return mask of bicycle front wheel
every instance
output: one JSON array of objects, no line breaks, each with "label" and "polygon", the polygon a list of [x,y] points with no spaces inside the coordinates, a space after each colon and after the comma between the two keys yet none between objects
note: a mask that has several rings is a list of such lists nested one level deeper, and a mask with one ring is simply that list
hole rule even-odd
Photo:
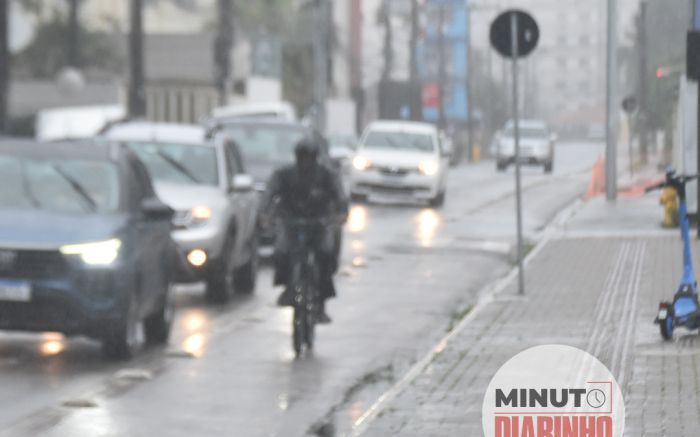
[{"label": "bicycle front wheel", "polygon": [[307,321],[306,323],[307,317],[306,315],[307,311],[302,307],[298,306],[294,308],[293,327],[293,347],[296,355],[299,356],[301,353],[302,347],[307,341]]}]

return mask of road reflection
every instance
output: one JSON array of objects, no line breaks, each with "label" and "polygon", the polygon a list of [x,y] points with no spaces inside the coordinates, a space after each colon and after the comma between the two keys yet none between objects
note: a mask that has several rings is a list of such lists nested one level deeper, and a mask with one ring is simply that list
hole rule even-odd
[{"label": "road reflection", "polygon": [[186,311],[181,320],[186,334],[181,346],[184,351],[195,357],[201,357],[204,353],[206,345],[206,331],[208,327],[208,318],[206,312],[200,309],[191,309]]},{"label": "road reflection", "polygon": [[416,235],[419,243],[422,247],[432,247],[438,229],[441,223],[441,217],[434,209],[423,209],[418,213],[416,220],[418,224]]},{"label": "road reflection", "polygon": [[57,355],[61,353],[65,350],[65,339],[63,335],[59,333],[50,332],[46,332],[41,334],[41,338],[39,346],[39,352],[41,356],[46,357],[53,356]]},{"label": "road reflection", "polygon": [[348,223],[348,228],[350,232],[355,233],[359,233],[365,230],[367,226],[367,218],[368,214],[367,207],[363,205],[354,205],[350,210],[349,214]]}]

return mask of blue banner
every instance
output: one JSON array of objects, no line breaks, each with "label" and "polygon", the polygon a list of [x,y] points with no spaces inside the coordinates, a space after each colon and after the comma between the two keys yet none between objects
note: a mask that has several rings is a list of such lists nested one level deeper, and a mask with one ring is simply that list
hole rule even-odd
[{"label": "blue banner", "polygon": [[[466,88],[469,28],[468,27],[467,0],[427,0],[423,5],[423,12],[425,19],[425,32],[423,38],[418,42],[417,53],[419,74],[423,82],[424,88],[434,86],[440,81],[439,66],[441,48],[440,43],[444,44],[445,64],[445,83],[442,84],[445,114],[448,121],[464,123],[468,118],[468,106]],[[436,106],[424,106],[424,119],[437,122],[439,111]]]}]

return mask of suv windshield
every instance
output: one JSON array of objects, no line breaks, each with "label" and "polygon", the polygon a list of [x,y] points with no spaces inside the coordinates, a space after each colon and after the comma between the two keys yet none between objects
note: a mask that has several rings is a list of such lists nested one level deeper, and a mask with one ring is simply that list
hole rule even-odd
[{"label": "suv windshield", "polygon": [[276,168],[294,161],[294,148],[299,141],[307,135],[304,127],[290,126],[280,126],[259,124],[242,124],[238,125],[232,124],[223,127],[224,135],[235,142],[254,176],[258,178],[265,178]]},{"label": "suv windshield", "polygon": [[37,209],[58,212],[78,213],[89,212],[103,213],[116,211],[119,206],[120,188],[117,169],[112,163],[98,161],[65,159],[55,160],[37,160],[6,156],[0,156],[0,209],[21,209]]},{"label": "suv windshield", "polygon": [[373,131],[368,134],[363,143],[364,148],[390,149],[423,152],[432,152],[434,149],[432,135],[400,132],[377,131]]},{"label": "suv windshield", "polygon": [[147,168],[154,181],[179,184],[216,186],[218,182],[218,170],[216,152],[215,148],[203,145],[133,142],[128,144]]}]

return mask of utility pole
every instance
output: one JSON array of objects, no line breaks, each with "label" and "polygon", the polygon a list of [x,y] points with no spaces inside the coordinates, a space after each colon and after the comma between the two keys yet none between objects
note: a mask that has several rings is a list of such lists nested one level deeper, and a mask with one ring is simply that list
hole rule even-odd
[{"label": "utility pole", "polygon": [[445,84],[447,79],[446,70],[445,35],[445,6],[441,4],[439,8],[438,35],[438,49],[439,59],[438,63],[439,101],[439,125],[443,130],[446,126],[445,102]]},{"label": "utility pole", "polygon": [[8,1],[4,0],[0,2],[0,133],[6,133],[8,126],[8,99],[10,64],[9,41],[8,43],[9,23],[8,10],[9,8]]},{"label": "utility pole", "polygon": [[[467,39],[466,44],[466,60],[467,64],[466,71],[466,109],[468,137],[467,150],[467,161],[471,162],[474,158],[475,133],[475,126],[473,114],[473,79],[474,73],[472,51],[472,22],[471,18],[472,12],[472,2],[467,2],[466,19],[467,23],[466,36]],[[490,72],[490,47],[487,52],[489,52],[488,67]]]},{"label": "utility pole", "polygon": [[134,118],[143,117],[146,115],[144,80],[143,23],[142,17],[143,13],[143,0],[131,0],[130,17],[129,51],[130,69],[129,96],[128,106],[129,112],[129,116]]},{"label": "utility pole", "polygon": [[[647,33],[647,6],[648,4],[646,0],[641,0],[640,5],[639,28],[638,27],[639,36],[639,111],[638,115],[639,131],[640,161],[644,164],[648,161],[648,132],[647,128],[648,116],[647,96],[648,84],[648,71],[647,58],[648,54]],[[633,162],[630,162],[630,166],[633,167]]]},{"label": "utility pole", "polygon": [[617,15],[616,0],[607,0],[607,52],[606,56],[607,66],[606,95],[606,171],[605,175],[606,187],[606,197],[608,201],[615,201],[617,197],[617,148],[615,122],[615,115],[617,112],[617,107],[615,99],[617,75],[616,61],[617,21]]},{"label": "utility pole", "polygon": [[410,75],[409,79],[411,92],[410,99],[410,105],[411,119],[419,122],[422,118],[422,107],[420,98],[421,94],[420,92],[421,86],[418,76],[418,70],[417,49],[419,33],[419,22],[418,24],[419,9],[418,0],[411,0],[411,20],[410,43]]},{"label": "utility pole", "polygon": [[69,0],[69,26],[67,38],[67,48],[66,46],[67,54],[67,65],[76,69],[80,68],[81,64],[79,43],[80,39],[80,29],[79,14],[80,0]]},{"label": "utility pole", "polygon": [[315,7],[313,8],[314,20],[316,28],[313,40],[314,78],[315,127],[321,133],[325,132],[326,122],[326,103],[328,83],[328,43],[329,33],[328,31],[329,23],[327,23],[329,15],[329,0],[315,0]]},{"label": "utility pole", "polygon": [[350,5],[351,27],[351,56],[350,71],[352,87],[352,94],[356,107],[356,121],[355,132],[362,132],[364,115],[363,79],[362,70],[363,57],[362,44],[362,9],[361,0],[351,0]]},{"label": "utility pole", "polygon": [[393,53],[393,30],[391,24],[391,0],[384,0],[382,8],[382,13],[381,17],[382,23],[385,29],[383,51],[382,51],[384,62],[381,79],[382,83],[385,83],[389,81],[392,75],[394,58]]},{"label": "utility pole", "polygon": [[218,104],[222,106],[228,104],[229,97],[231,93],[231,52],[234,42],[233,15],[233,0],[218,0],[218,12],[219,18],[218,29],[214,44],[215,85],[217,90],[218,100]]}]

